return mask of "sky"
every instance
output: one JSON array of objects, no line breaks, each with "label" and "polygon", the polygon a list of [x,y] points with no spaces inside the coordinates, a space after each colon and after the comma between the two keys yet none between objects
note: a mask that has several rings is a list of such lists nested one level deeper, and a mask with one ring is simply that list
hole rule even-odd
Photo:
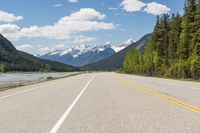
[{"label": "sky", "polygon": [[168,13],[170,14],[178,12],[183,15],[183,10],[184,0],[1,0],[0,9],[0,33],[2,34],[12,42],[17,49],[36,55],[37,54],[44,54],[57,49],[63,49],[83,44],[92,45],[101,45],[107,42],[117,45],[130,38],[136,41],[140,39],[144,35],[152,32],[155,24],[156,16],[164,13]]}]

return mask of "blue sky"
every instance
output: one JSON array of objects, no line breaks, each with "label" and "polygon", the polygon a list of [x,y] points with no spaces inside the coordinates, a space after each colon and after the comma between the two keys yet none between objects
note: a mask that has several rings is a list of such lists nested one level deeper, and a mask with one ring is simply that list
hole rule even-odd
[{"label": "blue sky", "polygon": [[179,12],[182,13],[183,11],[184,0],[39,0],[2,0],[0,6],[0,33],[2,34],[12,41],[15,46],[19,49],[34,54],[43,54],[52,50],[59,49],[63,49],[67,47],[74,47],[75,45],[86,44],[95,44],[99,45],[104,43],[110,41],[114,44],[119,44],[129,38],[136,40],[140,39],[144,35],[151,32],[155,23],[156,14],[157,15],[168,12],[169,13]]}]

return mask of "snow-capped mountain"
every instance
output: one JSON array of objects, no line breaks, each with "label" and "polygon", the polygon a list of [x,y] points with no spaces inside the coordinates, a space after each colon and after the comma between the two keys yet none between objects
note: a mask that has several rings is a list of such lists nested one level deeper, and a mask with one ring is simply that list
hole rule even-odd
[{"label": "snow-capped mountain", "polygon": [[128,40],[117,46],[113,45],[112,44],[111,42],[107,42],[103,45],[83,45],[85,44],[79,45],[73,48],[69,48],[62,50],[56,50],[48,53],[44,55],[40,56],[40,58],[45,59],[62,62],[63,63],[70,65],[77,66],[77,67],[89,64],[94,63],[111,56],[116,53],[120,51],[130,45],[134,43],[132,39],[128,39]]}]

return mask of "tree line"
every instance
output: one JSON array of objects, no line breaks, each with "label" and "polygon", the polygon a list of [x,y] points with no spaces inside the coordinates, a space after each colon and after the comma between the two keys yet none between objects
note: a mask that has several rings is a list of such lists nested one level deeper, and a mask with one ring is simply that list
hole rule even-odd
[{"label": "tree line", "polygon": [[163,14],[162,16],[158,16],[156,22],[152,36],[143,53],[135,49],[130,51],[125,58],[123,68],[126,73],[144,74],[150,76],[168,77],[175,78],[187,78],[200,79],[200,0],[187,0],[184,7],[184,13],[182,16],[178,13],[171,16],[168,14]]}]

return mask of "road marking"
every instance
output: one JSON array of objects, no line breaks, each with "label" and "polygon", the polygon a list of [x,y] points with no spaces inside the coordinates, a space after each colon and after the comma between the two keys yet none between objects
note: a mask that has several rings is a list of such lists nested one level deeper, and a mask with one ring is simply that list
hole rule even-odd
[{"label": "road marking", "polygon": [[[55,84],[55,82],[50,84],[49,84],[36,87],[22,91],[15,93],[4,96],[1,96],[0,99],[8,98],[9,97],[21,94],[27,92],[40,88],[46,87],[51,85],[54,84]],[[57,82],[56,81],[56,83],[57,83]]]},{"label": "road marking", "polygon": [[40,88],[46,87],[57,83],[61,80],[59,80],[56,82],[45,85],[40,86],[29,89],[15,93],[4,96],[1,96],[0,99],[8,98],[9,97],[21,94],[27,92]]},{"label": "road marking", "polygon": [[188,88],[193,89],[200,90],[200,88],[194,87],[190,87]]},{"label": "road marking", "polygon": [[153,95],[161,98],[174,103],[180,106],[190,110],[199,114],[200,114],[200,108],[198,108],[184,102],[178,100],[174,98],[163,94],[158,92],[146,87],[138,85],[123,79],[118,77],[113,77],[116,79],[124,83],[134,87],[138,89],[142,90]]},{"label": "road marking", "polygon": [[71,111],[74,107],[80,98],[87,88],[91,82],[95,77],[94,75],[93,75],[84,87],[80,93],[73,102],[68,108],[65,112],[57,122],[54,126],[49,133],[56,133],[62,124],[68,116],[69,115]]}]

